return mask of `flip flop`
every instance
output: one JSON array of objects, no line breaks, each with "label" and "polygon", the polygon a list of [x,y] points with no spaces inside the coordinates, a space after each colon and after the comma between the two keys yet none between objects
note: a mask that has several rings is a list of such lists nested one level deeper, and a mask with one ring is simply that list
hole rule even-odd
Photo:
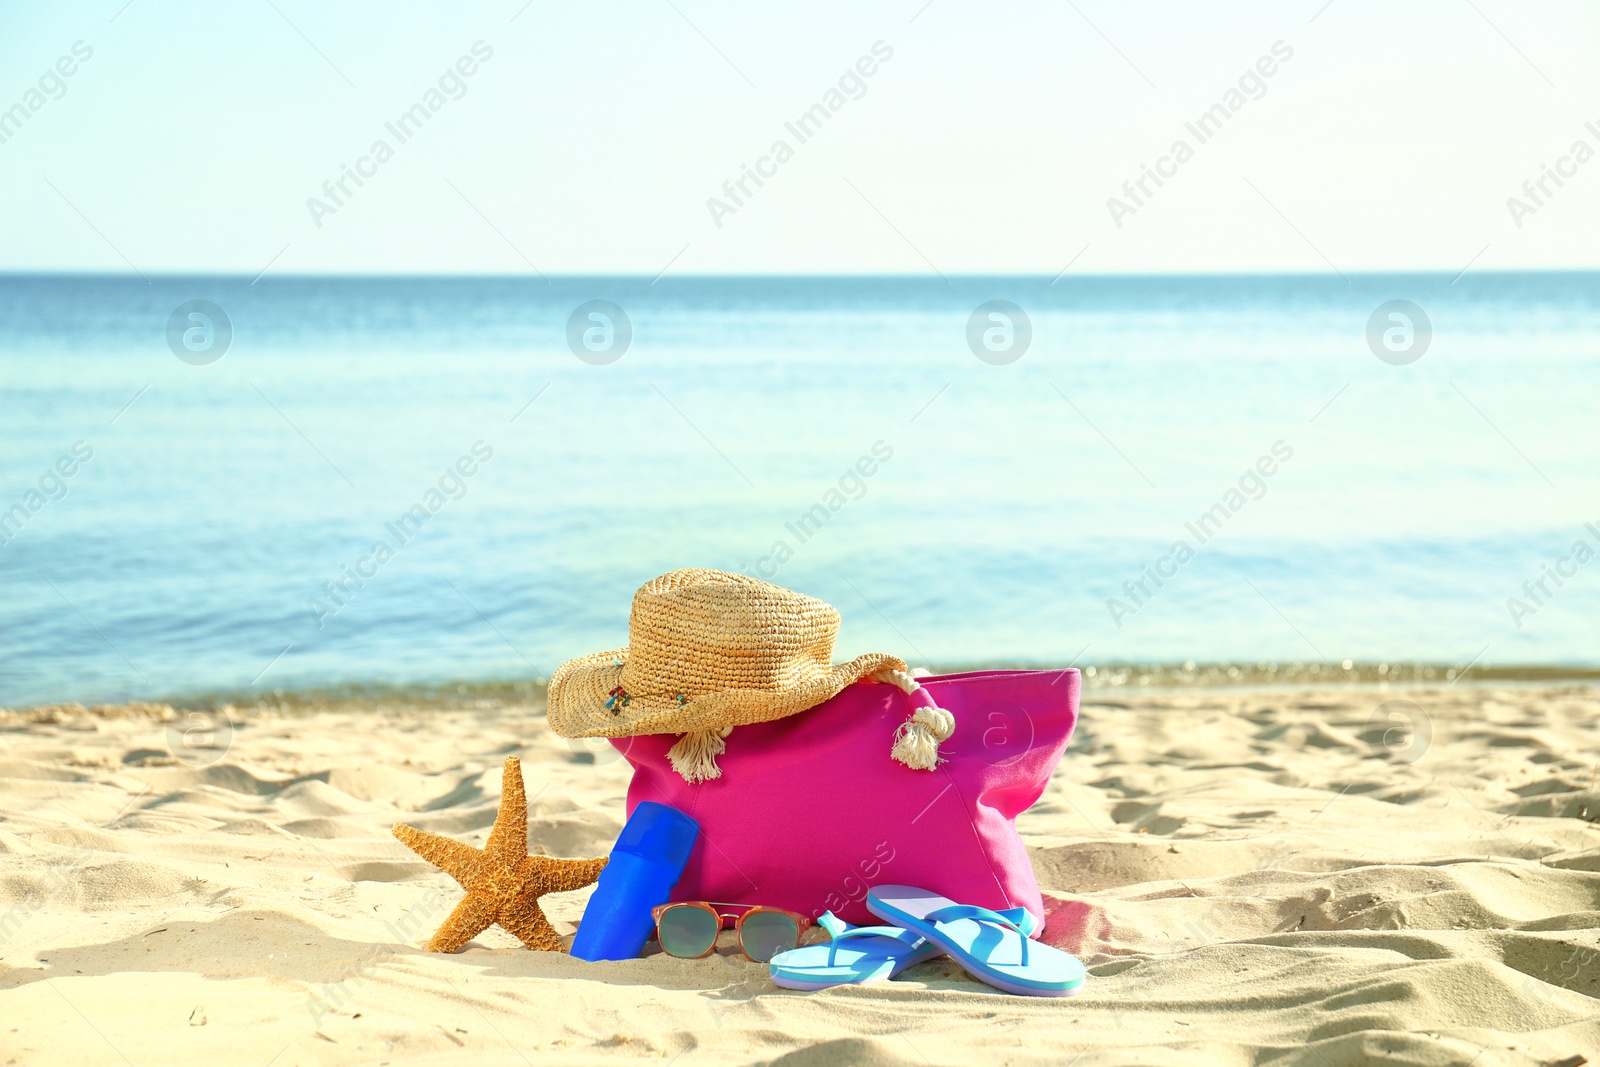
[{"label": "flip flop", "polygon": [[866,906],[874,914],[921,937],[945,951],[975,978],[1009,993],[1036,996],[1066,996],[1080,991],[1085,981],[1085,969],[1078,959],[1049,945],[1030,942],[1027,930],[1007,914],[975,906],[958,904],[938,894],[910,886],[888,885],[873,887],[867,894]]},{"label": "flip flop", "polygon": [[[824,912],[817,921],[830,935],[830,943],[803,946],[777,954],[770,960],[770,974],[775,984],[787,988],[803,990],[818,990],[840,985],[886,980],[914,965],[942,955],[945,949],[900,926],[851,927],[829,912]],[[1025,909],[1018,908],[1001,913],[1006,919],[1031,932],[1038,923]]]}]

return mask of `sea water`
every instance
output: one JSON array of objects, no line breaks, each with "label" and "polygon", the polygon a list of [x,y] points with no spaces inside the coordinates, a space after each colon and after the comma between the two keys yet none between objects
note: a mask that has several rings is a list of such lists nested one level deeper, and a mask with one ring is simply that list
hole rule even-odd
[{"label": "sea water", "polygon": [[631,592],[654,574],[685,565],[743,571],[830,601],[844,616],[837,658],[879,649],[923,665],[1420,660],[1448,665],[1600,663],[1600,429],[1600,274],[1064,278],[269,278],[0,276],[0,705],[348,685],[545,679],[565,657],[624,646]]}]

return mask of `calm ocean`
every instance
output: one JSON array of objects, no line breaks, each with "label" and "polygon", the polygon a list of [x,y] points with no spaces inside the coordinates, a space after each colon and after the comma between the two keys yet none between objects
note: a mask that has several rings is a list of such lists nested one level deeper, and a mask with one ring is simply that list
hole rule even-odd
[{"label": "calm ocean", "polygon": [[[876,648],[939,668],[984,663],[1423,661],[1456,664],[1600,664],[1600,420],[1600,274],[1462,276],[1061,278],[608,279],[190,278],[0,277],[0,705],[317,687],[545,678],[565,657],[624,644],[630,594],[652,574],[691,564],[746,571],[831,601],[845,616],[838,657]],[[1381,360],[1367,339],[1373,311],[1389,300],[1414,301],[1432,324],[1425,352],[1404,319],[1379,318]],[[596,299],[621,307],[632,334],[619,319],[583,319],[568,337],[573,310]],[[189,301],[209,301],[227,315],[224,323],[173,313]],[[1011,300],[1028,318],[978,318],[976,307]]]}]

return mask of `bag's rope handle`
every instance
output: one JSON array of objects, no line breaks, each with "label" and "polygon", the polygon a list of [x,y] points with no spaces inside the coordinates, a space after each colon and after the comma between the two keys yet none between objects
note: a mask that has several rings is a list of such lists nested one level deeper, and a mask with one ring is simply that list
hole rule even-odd
[{"label": "bag's rope handle", "polygon": [[912,715],[896,729],[891,755],[893,759],[912,769],[933,770],[940,761],[938,745],[953,735],[956,724],[952,714],[935,703],[932,697],[910,672],[896,669],[884,669],[870,676],[873,680],[895,685],[905,693],[915,708]]},{"label": "bag's rope handle", "polygon": [[[939,744],[953,735],[956,723],[953,714],[937,705],[911,672],[886,668],[869,676],[872,680],[894,685],[907,695],[915,710],[896,730],[890,755],[893,759],[912,769],[933,770],[940,763]],[[725,751],[725,739],[733,728],[723,727],[683,734],[668,752],[669,763],[687,782],[696,783],[721,777],[721,772],[715,758]]]}]

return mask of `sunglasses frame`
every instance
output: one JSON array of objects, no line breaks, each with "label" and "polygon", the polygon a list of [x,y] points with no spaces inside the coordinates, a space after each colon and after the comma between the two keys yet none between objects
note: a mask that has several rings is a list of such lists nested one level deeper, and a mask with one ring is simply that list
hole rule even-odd
[{"label": "sunglasses frame", "polygon": [[[710,913],[718,919],[718,933],[727,928],[728,920],[735,919],[733,926],[737,934],[740,953],[752,962],[767,962],[754,959],[744,948],[742,928],[746,919],[758,913],[772,913],[782,915],[795,921],[797,928],[794,947],[798,947],[803,936],[815,922],[812,918],[790,910],[772,906],[703,901],[679,901],[659,905],[652,909],[652,915],[656,928],[656,939],[660,944],[660,924],[665,913],[673,908],[693,907]],[[716,951],[716,940],[714,936],[711,945],[706,951],[696,956],[673,956],[682,959],[698,959],[707,957]],[[727,907],[747,909],[741,914],[737,915],[719,910]],[[663,954],[674,955],[667,952],[662,945]]]}]

